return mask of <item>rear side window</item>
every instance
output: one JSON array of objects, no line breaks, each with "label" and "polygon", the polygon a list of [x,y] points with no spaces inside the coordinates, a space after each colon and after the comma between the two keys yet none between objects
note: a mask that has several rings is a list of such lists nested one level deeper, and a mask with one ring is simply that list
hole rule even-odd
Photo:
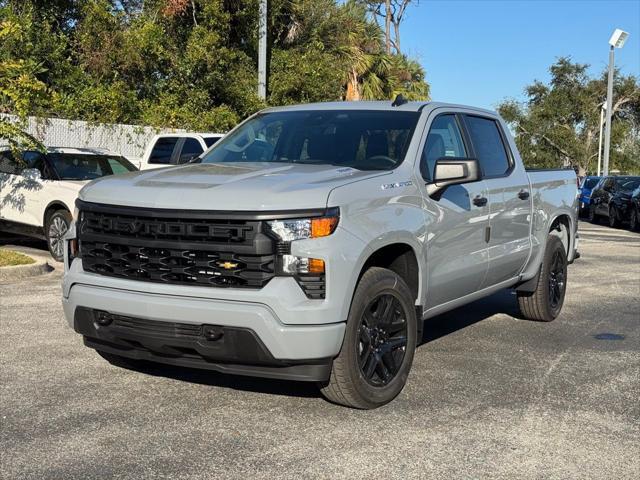
[{"label": "rear side window", "polygon": [[19,175],[23,168],[23,166],[20,166],[13,156],[10,151],[0,152],[0,173]]},{"label": "rear side window", "polygon": [[197,157],[204,151],[199,143],[196,139],[192,138],[186,138],[179,158],[179,163],[185,163]]},{"label": "rear side window", "polygon": [[495,120],[476,116],[467,116],[466,120],[468,131],[481,167],[483,171],[484,176],[491,177],[504,175],[510,168],[509,158],[498,126]]},{"label": "rear side window", "polygon": [[423,178],[429,182],[432,178],[436,162],[439,158],[446,157],[456,157],[463,158],[467,155],[455,115],[451,114],[445,114],[437,117],[433,122],[431,126],[422,152],[420,168]]},{"label": "rear side window", "polygon": [[170,164],[173,151],[176,144],[178,140],[178,137],[164,137],[157,140],[156,144],[154,146],[149,158],[148,163],[155,164]]}]

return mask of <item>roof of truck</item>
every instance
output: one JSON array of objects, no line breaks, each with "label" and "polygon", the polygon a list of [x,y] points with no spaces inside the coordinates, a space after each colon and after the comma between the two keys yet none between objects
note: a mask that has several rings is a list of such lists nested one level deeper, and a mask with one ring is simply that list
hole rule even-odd
[{"label": "roof of truck", "polygon": [[271,107],[262,111],[267,112],[301,110],[377,110],[400,111],[420,111],[426,107],[430,109],[443,108],[463,108],[493,115],[496,115],[496,112],[489,110],[471,106],[440,102],[410,101],[398,106],[392,106],[392,100],[384,101],[348,101],[328,102],[312,103],[275,107]]}]

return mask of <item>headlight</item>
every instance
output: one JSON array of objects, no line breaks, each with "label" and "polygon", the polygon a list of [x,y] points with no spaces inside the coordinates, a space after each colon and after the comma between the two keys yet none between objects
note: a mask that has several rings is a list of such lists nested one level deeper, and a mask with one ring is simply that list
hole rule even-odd
[{"label": "headlight", "polygon": [[284,220],[275,220],[267,222],[272,232],[278,236],[284,242],[289,242],[302,239],[317,238],[324,237],[332,234],[338,225],[339,217],[336,211],[336,215],[331,215],[313,218]]},{"label": "headlight", "polygon": [[[325,266],[324,260],[318,258],[291,256],[291,242],[297,240],[319,238],[331,235],[335,230],[339,221],[339,210],[335,208],[329,210],[326,215],[309,218],[273,220],[267,222],[272,233],[279,238],[277,270],[280,275],[291,275],[297,278],[304,276],[309,281],[309,276],[314,277],[324,282]],[[324,298],[324,292],[322,296],[316,298]]]}]

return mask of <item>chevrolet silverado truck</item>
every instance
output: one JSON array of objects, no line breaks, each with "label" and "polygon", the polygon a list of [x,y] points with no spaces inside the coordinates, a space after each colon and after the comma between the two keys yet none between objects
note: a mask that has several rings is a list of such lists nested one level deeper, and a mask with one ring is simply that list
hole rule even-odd
[{"label": "chevrolet silverado truck", "polygon": [[503,289],[514,288],[524,318],[549,322],[559,316],[565,296],[568,266],[578,255],[576,174],[571,170],[527,171],[504,121],[494,112],[451,104],[395,101],[310,104],[266,109],[244,121],[195,162],[180,166],[99,179],[84,187],[78,199],[74,226],[67,236],[62,305],[69,324],[95,350],[112,363],[123,366],[149,361],[244,375],[316,382],[328,400],[355,408],[372,409],[392,401],[405,386],[425,320]]}]

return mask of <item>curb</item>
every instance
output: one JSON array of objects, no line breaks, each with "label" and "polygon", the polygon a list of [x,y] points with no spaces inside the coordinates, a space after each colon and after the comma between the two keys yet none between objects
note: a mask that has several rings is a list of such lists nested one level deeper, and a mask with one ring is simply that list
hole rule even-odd
[{"label": "curb", "polygon": [[32,249],[22,248],[11,248],[10,246],[9,250],[24,254],[34,259],[35,263],[24,265],[9,266],[0,268],[0,282],[5,282],[18,280],[47,273],[55,269],[48,263],[47,258],[41,254],[34,254]]}]

